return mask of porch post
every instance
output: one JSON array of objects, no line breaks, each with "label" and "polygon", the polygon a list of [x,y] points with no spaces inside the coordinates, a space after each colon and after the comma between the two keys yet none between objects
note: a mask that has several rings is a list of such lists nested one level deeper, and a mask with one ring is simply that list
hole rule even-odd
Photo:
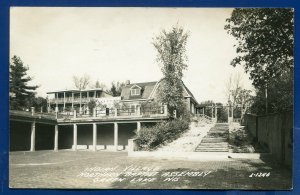
[{"label": "porch post", "polygon": [[31,124],[31,140],[30,151],[35,151],[35,122],[34,120]]},{"label": "porch post", "polygon": [[230,106],[228,104],[227,111],[228,117],[228,121],[229,123],[230,113]]},{"label": "porch post", "polygon": [[118,123],[114,123],[114,143],[115,151],[118,151]]},{"label": "porch post", "polygon": [[82,109],[81,105],[82,101],[82,94],[80,90],[80,103],[79,114],[82,114]]},{"label": "porch post", "polygon": [[56,103],[55,112],[58,112],[58,93],[55,93],[56,99]]},{"label": "porch post", "polygon": [[168,109],[167,105],[164,105],[164,115],[167,116],[168,114]]},{"label": "porch post", "polygon": [[65,111],[66,98],[65,95],[66,97],[66,92],[64,92],[63,106],[63,111]]},{"label": "porch post", "polygon": [[93,151],[96,151],[97,149],[97,124],[95,123],[93,123]]},{"label": "porch post", "polygon": [[141,114],[141,109],[140,105],[136,105],[136,110],[137,116],[140,116]]},{"label": "porch post", "polygon": [[72,90],[72,110],[74,107],[74,92]]},{"label": "porch post", "polygon": [[215,118],[217,118],[217,105],[215,105]]},{"label": "porch post", "polygon": [[54,131],[55,130],[54,144],[54,151],[58,151],[58,126],[56,123],[55,127]]},{"label": "porch post", "polygon": [[73,150],[76,151],[77,149],[77,124],[73,124]]},{"label": "porch post", "polygon": [[96,117],[96,108],[93,108],[93,117]]},{"label": "porch post", "polygon": [[139,132],[141,128],[141,122],[137,122],[137,132]]},{"label": "porch post", "polygon": [[214,118],[213,113],[213,106],[212,104],[211,111],[211,118]]}]

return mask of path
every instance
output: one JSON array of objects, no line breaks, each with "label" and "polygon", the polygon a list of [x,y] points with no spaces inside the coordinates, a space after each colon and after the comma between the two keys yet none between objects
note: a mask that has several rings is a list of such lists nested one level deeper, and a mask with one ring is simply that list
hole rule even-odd
[{"label": "path", "polygon": [[199,124],[197,125],[191,124],[189,130],[181,135],[179,138],[171,142],[164,145],[157,149],[158,152],[193,152],[202,139],[213,126],[213,124],[212,124],[202,123],[204,124]]},{"label": "path", "polygon": [[195,151],[198,152],[228,152],[228,141],[229,131],[229,127],[227,123],[218,123],[213,127],[211,128],[207,134],[202,140],[200,144],[196,147]]}]

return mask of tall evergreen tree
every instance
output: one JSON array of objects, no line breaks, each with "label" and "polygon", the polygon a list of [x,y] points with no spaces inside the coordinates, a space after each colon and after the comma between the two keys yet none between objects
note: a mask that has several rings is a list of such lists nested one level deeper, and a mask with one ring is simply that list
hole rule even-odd
[{"label": "tall evergreen tree", "polygon": [[17,56],[13,56],[11,60],[10,67],[10,74],[9,78],[10,88],[10,109],[23,109],[29,106],[28,103],[30,99],[34,98],[35,94],[34,90],[35,90],[39,87],[37,86],[29,86],[27,83],[33,79],[29,76],[27,74],[28,67],[24,66],[24,65],[21,59]]}]

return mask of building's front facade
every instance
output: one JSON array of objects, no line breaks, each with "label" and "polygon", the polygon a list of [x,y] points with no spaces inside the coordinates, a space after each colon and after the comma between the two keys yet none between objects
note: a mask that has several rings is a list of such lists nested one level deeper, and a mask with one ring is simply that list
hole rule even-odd
[{"label": "building's front facade", "polygon": [[[121,102],[128,105],[133,108],[135,108],[147,102],[157,102],[158,96],[158,91],[160,86],[163,81],[164,80],[159,80],[161,81],[152,82],[136,83],[128,84],[122,88],[121,97]],[[185,85],[182,81],[183,89],[183,95],[188,111],[192,114],[196,114],[196,107],[198,103],[191,92]]]},{"label": "building's front facade", "polygon": [[[158,90],[163,80],[152,82],[134,83],[130,84],[129,80],[122,88],[120,97],[114,97],[104,91],[100,88],[96,89],[82,90],[67,90],[50,92],[46,93],[53,96],[53,98],[48,99],[48,112],[54,111],[61,113],[69,113],[73,114],[74,110],[79,114],[92,114],[93,111],[89,109],[88,103],[93,100],[96,104],[95,108],[98,116],[114,115],[115,109],[119,112],[120,116],[125,115],[129,115],[144,114],[149,113],[149,109],[151,109],[151,114],[162,114],[164,111],[164,106],[158,103]],[[196,100],[190,90],[189,90],[182,81],[183,91],[183,96],[188,110],[192,114],[196,114],[196,107],[198,104]],[[153,109],[154,106],[157,109]]]},{"label": "building's front facade", "polygon": [[88,114],[88,112],[91,112],[88,107],[88,103],[93,100],[96,104],[97,106],[102,105],[106,107],[111,108],[113,107],[115,103],[120,101],[120,97],[112,97],[111,95],[104,91],[100,88],[95,88],[97,89],[81,90],[68,90],[48,92],[47,94],[54,96],[52,98],[48,98],[48,112],[54,111],[57,112],[72,112],[76,109],[77,113],[84,114]]}]

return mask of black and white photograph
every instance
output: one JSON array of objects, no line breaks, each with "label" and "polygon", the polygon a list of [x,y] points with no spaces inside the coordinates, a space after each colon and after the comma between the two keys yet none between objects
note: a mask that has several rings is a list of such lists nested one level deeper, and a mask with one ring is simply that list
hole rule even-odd
[{"label": "black and white photograph", "polygon": [[18,189],[148,189],[291,190],[293,186],[294,64],[294,8],[209,8],[123,7],[10,7],[9,43],[9,188]]}]

